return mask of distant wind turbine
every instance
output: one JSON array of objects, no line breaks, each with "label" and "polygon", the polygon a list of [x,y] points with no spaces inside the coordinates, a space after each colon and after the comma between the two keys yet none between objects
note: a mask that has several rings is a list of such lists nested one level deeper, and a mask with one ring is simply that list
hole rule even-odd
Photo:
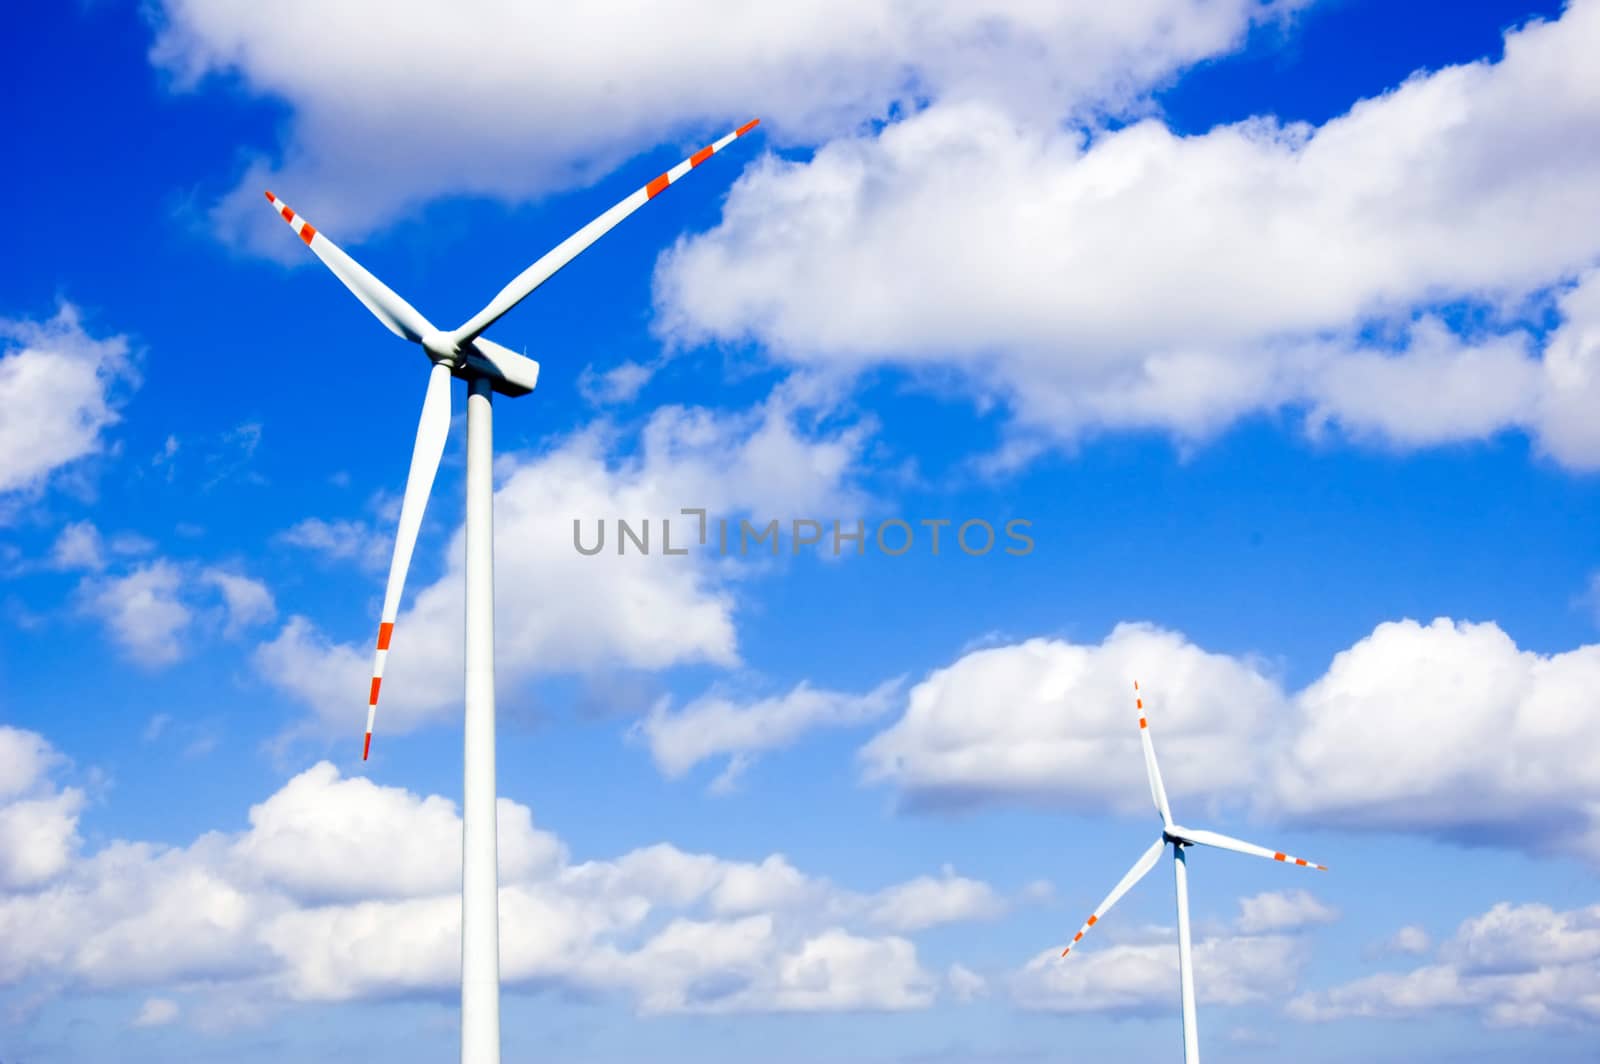
[{"label": "distant wind turbine", "polygon": [[313,252],[392,333],[420,345],[432,364],[405,490],[377,640],[363,753],[368,758],[381,682],[404,582],[451,421],[450,377],[462,377],[468,385],[466,494],[465,699],[463,832],[461,1061],[465,1064],[496,1064],[500,1061],[494,675],[491,391],[512,397],[528,394],[538,381],[538,363],[484,338],[482,333],[540,285],[634,211],[758,124],[754,119],[655,178],[566,239],[511,281],[485,308],[453,332],[443,332],[268,190],[266,198]]},{"label": "distant wind turbine", "polygon": [[1151,738],[1139,688],[1135,681],[1136,704],[1146,769],[1153,799],[1162,821],[1162,834],[1139,859],[1090,916],[1061,954],[1064,958],[1128,890],[1153,869],[1168,844],[1173,847],[1177,900],[1180,983],[1185,1064],[1195,1064],[1199,1062],[1185,848],[1195,845],[1211,846],[1326,872],[1325,866],[1208,830],[1187,828],[1174,824]]}]

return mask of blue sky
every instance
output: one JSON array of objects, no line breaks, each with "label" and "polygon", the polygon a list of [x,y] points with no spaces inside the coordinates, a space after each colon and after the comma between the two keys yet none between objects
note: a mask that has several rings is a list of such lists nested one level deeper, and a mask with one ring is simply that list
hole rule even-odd
[{"label": "blue sky", "polygon": [[[463,437],[459,415],[428,510],[394,644],[371,762],[359,760],[369,648],[425,375],[422,358],[379,328],[260,201],[268,187],[438,323],[462,321],[545,249],[697,147],[759,114],[763,125],[636,214],[490,330],[543,364],[537,392],[496,406],[503,1007],[507,1059],[994,1061],[1155,1059],[1178,1051],[1171,874],[1146,879],[1066,962],[1058,949],[1153,834],[1128,684],[1141,679],[1177,816],[1325,862],[1326,876],[1205,851],[1190,861],[1207,1059],[1590,1060],[1600,1013],[1599,681],[1600,233],[1594,217],[1600,4],[1149,1],[1116,18],[1096,4],[999,4],[945,17],[901,2],[795,4],[755,20],[705,6],[576,9],[284,4],[271,15],[220,1],[30,5],[3,73],[14,162],[0,176],[14,218],[0,288],[0,1062],[435,1058],[455,1053]],[[1029,555],[932,553],[923,533],[905,556],[581,557],[571,522],[670,517],[693,505],[733,519],[1030,521]]]}]

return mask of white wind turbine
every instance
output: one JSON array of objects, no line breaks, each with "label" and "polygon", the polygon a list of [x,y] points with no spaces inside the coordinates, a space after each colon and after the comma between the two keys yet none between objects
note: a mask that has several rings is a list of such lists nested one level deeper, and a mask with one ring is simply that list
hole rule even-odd
[{"label": "white wind turbine", "polygon": [[1143,752],[1152,796],[1162,821],[1162,834],[1140,858],[1093,912],[1062,953],[1064,958],[1094,925],[1098,923],[1119,899],[1154,867],[1169,844],[1173,847],[1177,902],[1180,984],[1185,1064],[1199,1064],[1185,849],[1194,845],[1210,846],[1324,871],[1324,866],[1211,831],[1184,827],[1174,824],[1151,738],[1141,696],[1137,695],[1139,684],[1134,682]]},{"label": "white wind turbine", "polygon": [[516,277],[479,312],[454,332],[443,332],[270,192],[265,196],[314,253],[391,332],[420,345],[432,364],[405,490],[377,640],[363,754],[367,759],[383,671],[403,586],[451,420],[450,376],[467,381],[466,547],[461,1059],[464,1064],[498,1064],[500,1059],[493,615],[492,477],[491,391],[512,397],[528,394],[538,381],[538,363],[484,338],[482,333],[531,292],[634,211],[758,124],[754,119],[660,175],[564,240]]}]

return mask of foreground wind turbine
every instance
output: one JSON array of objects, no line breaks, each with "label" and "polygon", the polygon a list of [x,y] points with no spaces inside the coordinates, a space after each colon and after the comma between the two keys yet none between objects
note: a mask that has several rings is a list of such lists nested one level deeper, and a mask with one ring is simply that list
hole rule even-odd
[{"label": "foreground wind turbine", "polygon": [[1195,845],[1210,846],[1324,871],[1324,866],[1207,830],[1191,829],[1174,824],[1153,746],[1141,697],[1136,695],[1140,731],[1147,774],[1153,799],[1162,821],[1162,833],[1095,910],[1062,953],[1064,958],[1104,916],[1121,897],[1154,867],[1169,843],[1173,848],[1177,901],[1180,982],[1185,1064],[1198,1064],[1199,1054],[1197,1038],[1185,848]]},{"label": "foreground wind turbine", "polygon": [[420,345],[432,364],[405,490],[377,640],[363,753],[368,758],[380,687],[403,586],[451,420],[450,376],[467,381],[466,576],[461,1059],[464,1064],[497,1064],[500,1060],[494,699],[491,391],[513,397],[528,394],[537,384],[539,364],[485,338],[482,333],[526,296],[635,210],[758,124],[753,120],[660,175],[567,238],[515,278],[477,314],[453,332],[443,332],[274,195],[265,193],[273,207],[350,291],[392,332]]}]

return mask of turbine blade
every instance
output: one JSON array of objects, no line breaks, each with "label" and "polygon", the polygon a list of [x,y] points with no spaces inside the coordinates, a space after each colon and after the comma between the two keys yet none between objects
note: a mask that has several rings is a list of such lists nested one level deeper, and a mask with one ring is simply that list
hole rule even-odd
[{"label": "turbine blade", "polygon": [[423,315],[374,276],[318,230],[267,190],[266,197],[276,210],[310,248],[356,297],[390,330],[403,338],[416,342],[435,330]]},{"label": "turbine blade", "polygon": [[515,278],[496,295],[485,308],[450,335],[458,347],[476,337],[554,274],[623,220],[693,169],[755,127],[760,119],[755,119],[710,145],[705,147],[621,201],[560,243]]},{"label": "turbine blade", "polygon": [[1256,856],[1318,870],[1327,870],[1325,866],[1211,831],[1174,826],[1169,829],[1169,834],[1184,841]]},{"label": "turbine blade", "polygon": [[1159,859],[1166,845],[1166,839],[1163,837],[1158,839],[1138,860],[1129,871],[1094,911],[1061,954],[1064,958],[1084,936],[1086,932],[1098,922],[1127,891],[1153,868]]},{"label": "turbine blade", "polygon": [[451,421],[451,372],[445,363],[435,363],[430,373],[400,515],[395,545],[382,612],[369,696],[369,707],[363,751],[363,761],[368,758],[382,677],[403,587],[416,542],[423,514],[440,461]]},{"label": "turbine blade", "polygon": [[1136,692],[1136,707],[1139,713],[1139,724],[1141,740],[1150,788],[1155,805],[1161,816],[1164,826],[1169,827],[1173,824],[1168,800],[1154,750],[1147,719],[1137,681],[1133,685]]}]

